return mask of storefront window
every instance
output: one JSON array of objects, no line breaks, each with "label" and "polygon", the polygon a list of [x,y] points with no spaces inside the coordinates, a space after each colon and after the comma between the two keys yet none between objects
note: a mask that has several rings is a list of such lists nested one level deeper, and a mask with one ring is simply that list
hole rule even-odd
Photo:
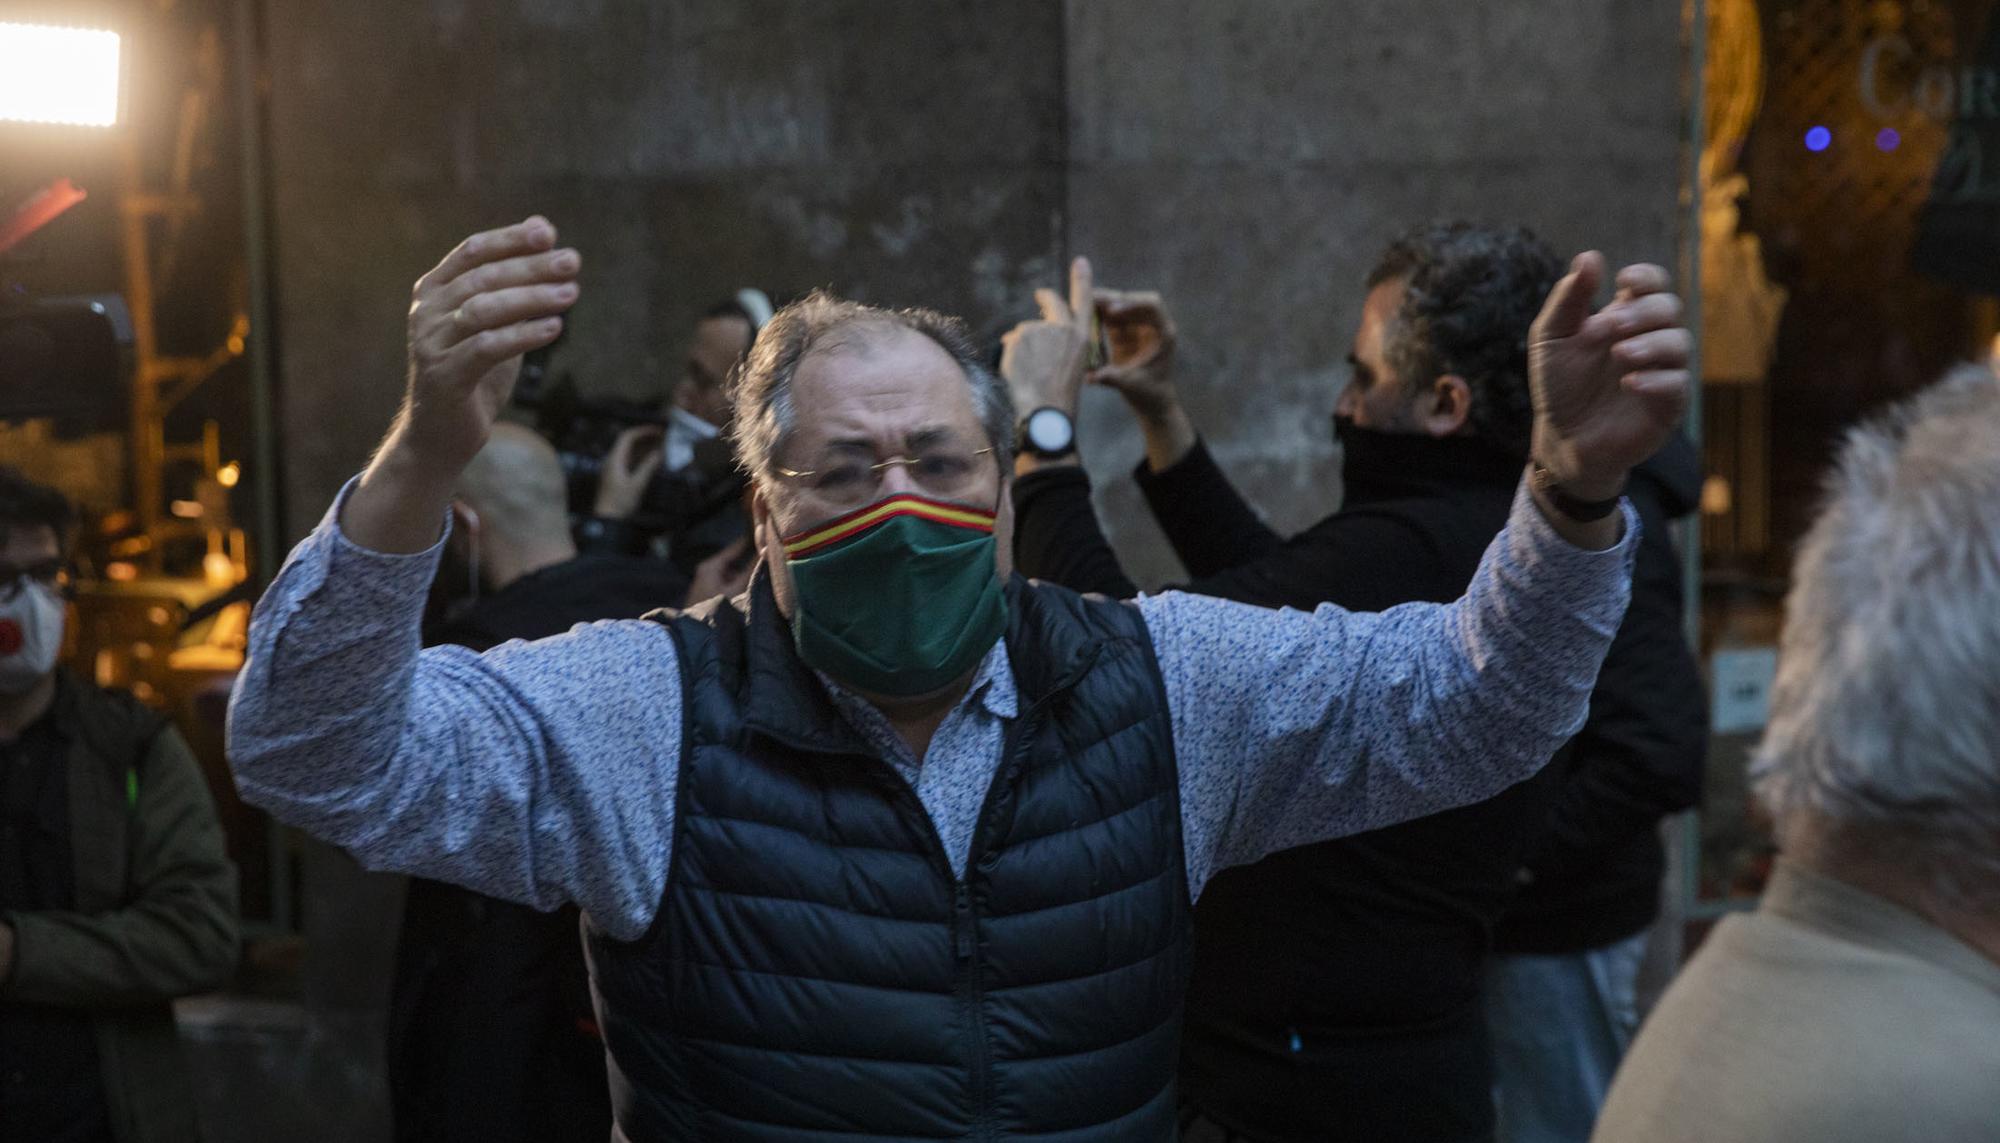
[{"label": "storefront window", "polygon": [[1711,673],[1714,720],[1709,785],[1692,876],[1698,905],[1754,898],[1768,872],[1772,842],[1748,789],[1745,767],[1763,726],[1791,553],[1816,512],[1821,480],[1845,428],[1926,384],[1955,361],[1990,357],[2000,317],[1993,295],[2000,287],[2000,43],[1991,0],[1707,0],[1699,210],[1704,384],[1701,421],[1708,478],[1701,519],[1701,648]]}]

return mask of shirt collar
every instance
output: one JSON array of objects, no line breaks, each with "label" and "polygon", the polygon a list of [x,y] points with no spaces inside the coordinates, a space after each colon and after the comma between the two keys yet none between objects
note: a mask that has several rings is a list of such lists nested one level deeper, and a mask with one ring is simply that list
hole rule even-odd
[{"label": "shirt collar", "polygon": [[1763,896],[1759,909],[1869,947],[1895,950],[1966,977],[2000,993],[2000,966],[1934,923],[1889,900],[1839,880],[1781,859]]}]

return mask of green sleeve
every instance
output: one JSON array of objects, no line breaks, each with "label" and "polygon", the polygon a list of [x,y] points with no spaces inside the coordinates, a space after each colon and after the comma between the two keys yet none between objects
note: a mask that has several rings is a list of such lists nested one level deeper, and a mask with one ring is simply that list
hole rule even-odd
[{"label": "green sleeve", "polygon": [[205,779],[180,734],[169,726],[154,738],[139,772],[133,818],[127,904],[96,915],[65,911],[14,912],[4,918],[15,930],[14,966],[0,992],[0,1000],[86,1008],[106,1008],[159,1002],[221,986],[233,972],[239,949],[236,870],[227,857],[222,832]]}]

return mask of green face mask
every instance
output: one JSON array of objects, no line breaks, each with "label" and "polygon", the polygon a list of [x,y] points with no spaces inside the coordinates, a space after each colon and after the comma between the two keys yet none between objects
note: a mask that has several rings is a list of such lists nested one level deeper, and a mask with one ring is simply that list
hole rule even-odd
[{"label": "green face mask", "polygon": [[786,560],[795,594],[791,628],[803,661],[844,684],[869,693],[901,697],[935,692],[972,669],[1004,632],[1008,610],[995,564],[994,515],[986,511],[900,494],[785,539]]}]

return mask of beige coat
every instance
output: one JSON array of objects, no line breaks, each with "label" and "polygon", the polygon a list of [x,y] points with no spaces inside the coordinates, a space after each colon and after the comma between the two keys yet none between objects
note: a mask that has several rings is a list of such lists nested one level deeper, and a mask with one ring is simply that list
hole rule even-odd
[{"label": "beige coat", "polygon": [[1781,864],[1757,912],[1724,920],[1644,1025],[1613,1084],[1593,1138],[1598,1143],[1739,1143],[1800,1140],[1822,1143],[1994,1143],[2000,1140],[2000,965],[1914,914],[1846,884]]}]

